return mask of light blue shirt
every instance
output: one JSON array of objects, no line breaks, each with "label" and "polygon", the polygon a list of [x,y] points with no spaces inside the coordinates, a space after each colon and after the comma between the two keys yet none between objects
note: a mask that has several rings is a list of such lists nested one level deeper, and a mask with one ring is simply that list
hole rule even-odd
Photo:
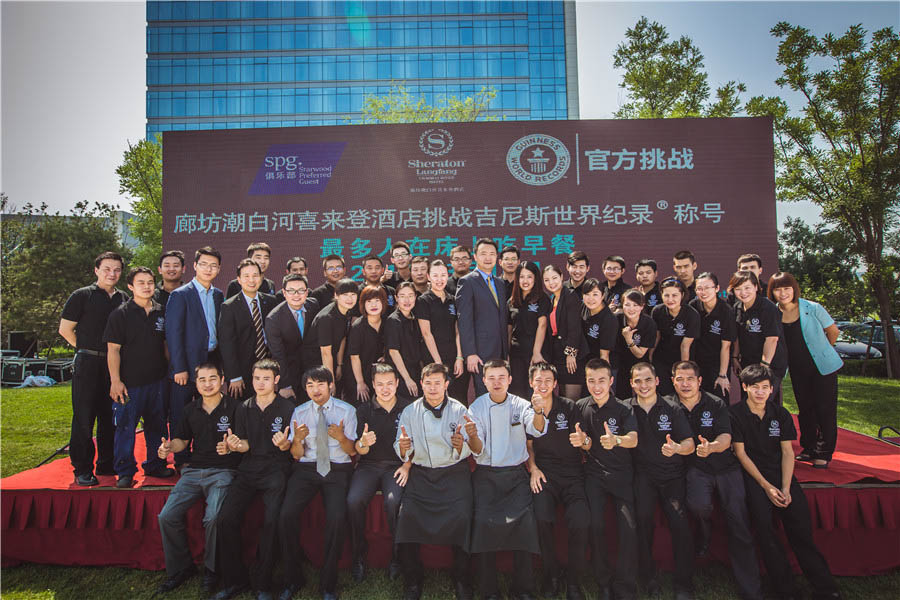
[{"label": "light blue shirt", "polygon": [[[319,405],[311,400],[297,407],[292,414],[289,438],[293,442],[294,434],[294,422],[298,425],[304,424],[308,427],[309,433],[303,442],[304,448],[304,454],[298,461],[315,463],[317,459],[316,441]],[[340,424],[343,420],[343,428],[344,434],[348,439],[355,440],[357,429],[357,418],[355,408],[348,403],[332,397],[323,406],[326,424],[331,425]],[[352,458],[343,451],[338,440],[328,436],[328,444],[330,463],[350,463]]]},{"label": "light blue shirt", "polygon": [[512,394],[508,394],[503,402],[495,403],[487,392],[477,398],[468,409],[468,416],[475,422],[479,437],[484,444],[480,453],[474,454],[478,465],[497,467],[517,466],[527,461],[527,434],[537,438],[545,434],[548,428],[545,417],[543,430],[537,430],[534,425],[535,414],[530,402]]},{"label": "light blue shirt", "polygon": [[843,362],[834,347],[830,344],[823,330],[835,323],[825,308],[815,302],[800,298],[798,302],[799,306],[799,316],[802,335],[817,369],[821,375],[828,375],[843,367]]},{"label": "light blue shirt", "polygon": [[191,281],[199,295],[209,333],[208,351],[214,350],[217,346],[216,320],[214,299],[213,294],[214,289],[212,285],[207,289],[195,278]]}]

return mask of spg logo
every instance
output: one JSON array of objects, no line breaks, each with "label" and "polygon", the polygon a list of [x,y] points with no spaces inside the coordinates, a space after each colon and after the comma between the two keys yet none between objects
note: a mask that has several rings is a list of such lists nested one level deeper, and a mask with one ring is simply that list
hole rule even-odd
[{"label": "spg logo", "polygon": [[445,129],[428,129],[422,133],[419,139],[419,146],[423,153],[428,155],[437,157],[445,155],[450,152],[453,146],[453,136]]},{"label": "spg logo", "polygon": [[296,171],[298,167],[303,164],[298,160],[299,156],[266,156],[264,162],[264,168],[274,169],[274,172],[285,171]]},{"label": "spg logo", "polygon": [[520,181],[529,185],[546,185],[556,182],[564,176],[570,166],[571,158],[566,146],[557,138],[542,134],[532,134],[521,138],[512,144],[507,154],[506,162],[511,174]]}]

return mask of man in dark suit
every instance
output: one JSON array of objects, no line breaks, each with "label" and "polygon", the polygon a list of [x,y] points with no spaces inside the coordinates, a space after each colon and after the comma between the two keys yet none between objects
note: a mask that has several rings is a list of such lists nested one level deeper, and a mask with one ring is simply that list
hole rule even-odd
[{"label": "man in dark suit", "polygon": [[475,393],[479,396],[487,392],[481,376],[481,370],[484,362],[491,359],[506,359],[508,354],[507,311],[507,294],[504,282],[492,274],[497,261],[498,250],[496,242],[487,238],[477,240],[475,247],[476,269],[459,279],[456,295],[456,301],[461,347],[468,371],[474,374]]},{"label": "man in dark suit", "polygon": [[[212,282],[218,275],[221,263],[221,253],[207,245],[195,252],[194,267],[195,277],[188,283],[171,292],[166,307],[166,341],[170,356],[168,376],[172,381],[169,405],[167,410],[170,434],[174,435],[180,421],[184,407],[193,397],[196,390],[194,373],[197,365],[210,361],[219,362],[217,330],[217,324],[224,296],[220,290],[212,286]],[[178,468],[190,459],[190,452],[184,451],[175,454],[175,463]]]},{"label": "man in dark suit", "polygon": [[254,363],[269,356],[264,327],[266,317],[276,304],[274,296],[258,292],[262,281],[262,271],[254,259],[246,258],[239,263],[237,269],[237,278],[241,286],[241,292],[223,302],[218,325],[218,332],[225,375],[228,386],[228,395],[237,399],[246,399],[253,395],[252,376],[252,368]]},{"label": "man in dark suit", "polygon": [[[259,265],[262,274],[259,291],[266,294],[275,295],[275,283],[270,279],[263,277],[270,264],[271,258],[271,249],[269,245],[263,242],[256,242],[248,246],[247,251],[247,258],[251,259]],[[226,291],[225,298],[229,299],[235,296],[241,291],[242,287],[238,277],[230,282]]]},{"label": "man in dark suit", "polygon": [[277,361],[281,369],[279,385],[279,395],[291,399],[297,404],[305,402],[308,398],[302,383],[302,376],[306,365],[315,363],[306,357],[311,350],[318,356],[319,350],[317,345],[306,343],[307,335],[314,316],[318,311],[317,300],[308,297],[309,290],[307,277],[297,274],[289,274],[284,277],[282,291],[286,300],[280,303],[271,311],[266,319],[265,328],[269,348],[273,359]]}]

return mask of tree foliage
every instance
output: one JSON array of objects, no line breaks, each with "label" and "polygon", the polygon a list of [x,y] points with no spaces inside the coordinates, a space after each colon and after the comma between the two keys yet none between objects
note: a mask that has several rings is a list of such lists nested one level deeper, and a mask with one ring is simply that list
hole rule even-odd
[{"label": "tree foliage", "polygon": [[[846,234],[845,255],[861,256],[865,266],[865,280],[878,305],[879,317],[887,323],[892,317],[890,292],[897,289],[898,264],[885,254],[886,244],[897,227],[900,202],[900,40],[892,28],[881,29],[869,37],[861,25],[853,25],[841,37],[830,34],[818,38],[804,28],[780,22],[770,31],[781,40],[776,61],[784,70],[775,83],[800,95],[804,101],[801,110],[795,115],[781,97],[753,97],[747,105],[748,114],[774,116],[777,172],[776,183],[779,200],[809,200],[821,208],[823,219]],[[890,374],[900,378],[900,361],[893,336],[886,334]]]},{"label": "tree foliage", "polygon": [[731,80],[716,90],[715,100],[710,102],[710,87],[702,53],[689,37],[683,36],[675,41],[669,41],[669,34],[664,26],[643,16],[633,27],[626,30],[626,41],[618,45],[614,54],[614,67],[625,71],[620,87],[626,89],[629,99],[614,115],[619,118],[731,117],[738,113],[741,104],[739,94],[746,91],[745,84]]},{"label": "tree foliage", "polygon": [[496,89],[483,86],[478,93],[461,100],[454,96],[438,96],[435,105],[428,104],[425,96],[413,97],[405,86],[396,84],[391,86],[389,93],[385,96],[367,95],[363,100],[362,123],[369,124],[443,122],[469,122],[479,120],[493,121],[498,120],[496,116],[486,114],[492,101],[496,96]]},{"label": "tree foliage", "polygon": [[3,216],[0,222],[0,242],[2,246],[2,269],[0,273],[0,285],[3,291],[0,308],[3,336],[9,331],[21,330],[37,332],[37,339],[45,345],[54,344],[58,339],[57,331],[62,307],[71,292],[96,280],[93,271],[95,257],[105,251],[120,252],[128,263],[131,253],[120,243],[114,224],[115,206],[97,203],[92,207],[85,201],[77,203],[70,215],[48,214],[46,204],[36,208],[29,204],[16,212],[5,196],[1,199]]},{"label": "tree foliage", "polygon": [[157,264],[158,258],[162,251],[162,140],[158,134],[154,141],[142,140],[135,144],[129,143],[122,162],[116,169],[119,180],[119,193],[128,195],[132,199],[131,210],[134,215],[129,221],[132,233],[139,242],[135,255],[136,264],[152,267]]}]

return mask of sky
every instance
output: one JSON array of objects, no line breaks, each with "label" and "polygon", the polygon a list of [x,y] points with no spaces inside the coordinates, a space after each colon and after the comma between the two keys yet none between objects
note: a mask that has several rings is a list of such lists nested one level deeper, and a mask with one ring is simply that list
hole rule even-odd
[{"label": "sky", "polygon": [[[119,195],[115,170],[129,144],[145,136],[145,6],[143,2],[53,2],[1,0],[0,13],[0,188],[15,206],[48,204],[51,211],[66,212],[80,200],[107,202],[128,211],[130,199]],[[780,94],[790,102],[791,96],[773,84],[780,72],[775,60],[777,41],[768,31],[779,21],[802,25],[818,35],[843,33],[851,24],[860,23],[870,31],[900,24],[900,2],[576,2],[578,49],[580,118],[585,119],[609,119],[626,98],[620,86],[621,74],[612,67],[612,56],[627,29],[644,16],[665,26],[673,40],[685,34],[703,51],[711,89],[733,78],[748,85],[745,97]],[[788,216],[798,216],[809,222],[818,221],[818,210],[809,203],[778,203],[779,224]]]}]

